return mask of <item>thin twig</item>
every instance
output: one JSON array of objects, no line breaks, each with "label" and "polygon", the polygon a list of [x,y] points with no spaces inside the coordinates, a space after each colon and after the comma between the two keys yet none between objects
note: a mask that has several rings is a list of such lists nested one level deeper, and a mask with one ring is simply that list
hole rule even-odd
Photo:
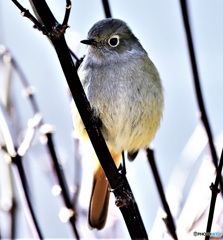
[{"label": "thin twig", "polygon": [[39,225],[32,206],[28,191],[28,187],[27,182],[25,175],[24,169],[22,163],[22,159],[18,154],[14,157],[12,157],[12,162],[15,164],[18,175],[17,173],[16,175],[18,183],[16,184],[21,184],[21,186],[19,186],[19,190],[21,191],[23,196],[22,200],[23,200],[26,207],[25,208],[25,212],[26,212],[28,216],[27,219],[32,230],[34,238],[43,239],[42,233],[41,233]]},{"label": "thin twig", "polygon": [[[219,166],[217,170],[217,173],[214,185],[213,182],[210,187],[212,194],[210,206],[208,220],[206,231],[206,233],[210,233],[211,231],[212,224],[213,220],[215,206],[217,195],[220,191],[218,188],[219,183],[221,179],[221,175],[223,164],[223,151],[222,149]],[[206,234],[205,240],[209,240],[210,239],[210,235],[208,234]]]},{"label": "thin twig", "polygon": [[11,56],[8,51],[6,47],[4,45],[0,45],[0,64],[1,62],[4,66],[5,72],[5,80],[4,80],[0,82],[4,83],[2,82],[4,81],[5,83],[4,91],[2,88],[2,94],[1,98],[4,105],[8,112],[10,110],[9,107],[10,104],[9,89],[11,81],[12,68],[11,61]]},{"label": "thin twig", "polygon": [[[212,160],[217,171],[218,165],[218,159],[217,155],[213,141],[213,137],[210,125],[208,119],[201,90],[200,81],[197,66],[195,54],[192,37],[189,20],[186,0],[180,0],[182,13],[184,22],[184,25],[186,33],[188,46],[189,50],[192,69],[193,70],[194,82],[196,93],[198,103],[200,110],[200,115],[208,137],[210,150],[212,156]],[[222,193],[223,196],[223,183],[221,178],[220,183]]]},{"label": "thin twig", "polygon": [[76,62],[76,65],[75,66],[77,70],[78,70],[78,69],[82,62],[84,58],[85,57],[83,57],[79,59],[73,51],[69,48],[70,53],[73,58],[75,58]]},{"label": "thin twig", "polygon": [[151,167],[154,177],[157,187],[160,197],[163,207],[167,215],[167,217],[163,219],[169,232],[174,239],[176,240],[178,239],[177,237],[175,224],[167,201],[165,196],[162,184],[158,171],[155,161],[154,156],[154,151],[148,148],[146,151],[147,151],[147,157]]},{"label": "thin twig", "polygon": [[66,183],[64,175],[59,163],[55,149],[52,137],[52,133],[51,132],[46,130],[45,135],[47,138],[47,143],[48,149],[50,153],[53,163],[53,165],[55,169],[58,182],[61,188],[63,198],[66,208],[74,213],[70,216],[69,220],[71,224],[72,228],[77,239],[80,239],[79,234],[77,230],[75,222],[76,222],[76,214],[73,209],[73,206],[70,200],[69,194],[68,187]]},{"label": "thin twig", "polygon": [[10,121],[1,103],[0,104],[0,125],[3,137],[4,137],[6,148],[8,154],[11,158],[13,163],[15,164],[18,174],[18,182],[22,185],[21,189],[20,189],[23,195],[22,201],[23,200],[27,207],[26,209],[25,209],[28,214],[29,224],[32,230],[33,235],[38,238],[42,239],[42,235],[40,230],[39,225],[36,219],[29,196],[28,191],[28,187],[22,163],[22,159],[21,158],[17,153],[15,145],[13,136],[14,136],[12,128],[9,125]]},{"label": "thin twig", "polygon": [[71,54],[75,59],[77,61],[79,61],[79,59],[74,52],[70,49],[69,50]]},{"label": "thin twig", "polygon": [[[4,152],[7,153],[7,149],[5,143],[0,145],[0,149],[2,153],[1,155],[4,159],[0,159],[1,163],[0,172],[0,179],[1,177],[0,184],[0,203],[6,202],[6,209],[3,205],[1,210],[5,212],[2,217],[3,218],[6,214],[8,217],[6,222],[4,218],[2,221],[7,227],[6,232],[0,230],[1,234],[0,239],[2,238],[15,239],[16,215],[16,209],[17,207],[14,192],[12,176],[11,167],[11,162],[9,161],[8,154],[4,154]],[[8,52],[6,47],[4,45],[0,45],[0,63],[3,63],[6,68],[6,75],[5,79],[1,79],[6,83],[4,89],[3,88],[4,95],[1,100],[2,102],[2,108],[4,104],[4,106],[7,112],[9,111],[9,101],[10,103],[9,91],[11,79],[12,66],[11,63],[11,56]]]},{"label": "thin twig", "polygon": [[[12,62],[13,66],[19,75],[21,81],[25,89],[27,89],[28,96],[31,103],[32,108],[35,115],[38,119],[34,123],[31,129],[28,128],[27,135],[26,133],[27,138],[25,137],[23,142],[18,149],[18,151],[22,153],[23,156],[25,152],[23,149],[27,150],[27,147],[29,147],[31,142],[30,140],[30,136],[32,133],[32,131],[30,135],[29,132],[33,129],[40,125],[44,126],[42,117],[38,118],[39,114],[38,115],[39,109],[39,108],[35,99],[34,95],[32,91],[29,91],[29,87],[28,81],[19,65],[15,60],[16,59],[12,58]],[[62,197],[64,200],[65,206],[69,209],[73,211],[74,211],[71,203],[69,197],[67,185],[61,169],[60,168],[58,159],[56,155],[55,148],[52,139],[52,133],[46,133],[45,135],[47,139],[47,146],[52,159],[55,170],[55,175],[61,188],[62,193]],[[70,218],[70,222],[72,226],[75,235],[77,239],[79,239],[79,235],[75,224],[76,216],[71,216]],[[25,140],[28,139],[28,141]]]},{"label": "thin twig", "polygon": [[26,90],[27,95],[29,98],[31,105],[32,109],[34,113],[35,114],[39,113],[39,108],[37,102],[35,98],[33,89],[30,86],[27,79],[26,78],[24,73],[21,68],[13,56],[12,59],[12,64],[19,77],[20,81],[21,81],[23,86]]},{"label": "thin twig", "polygon": [[108,0],[102,0],[104,11],[106,18],[111,18],[112,16],[109,4]]},{"label": "thin twig", "polygon": [[39,30],[43,32],[44,35],[45,33],[45,29],[43,25],[29,12],[30,11],[26,9],[16,0],[12,0],[13,3],[21,10],[22,16],[26,17],[33,22],[35,27]]},{"label": "thin twig", "polygon": [[[23,156],[29,147],[33,138],[34,134],[34,131],[37,126],[40,126],[40,123],[43,124],[42,118],[38,115],[39,109],[37,103],[34,97],[33,93],[30,89],[28,82],[22,70],[15,60],[15,59],[11,57],[11,61],[14,68],[18,74],[23,86],[27,91],[27,95],[29,98],[35,116],[32,120],[32,124],[28,128],[27,133],[22,143],[18,149],[19,156]],[[65,200],[65,204],[67,208],[71,209],[72,207],[69,198],[66,184],[65,179],[62,174],[61,170],[59,166],[58,160],[56,156],[54,146],[52,140],[52,136],[48,134],[46,134],[48,145],[49,152],[51,153],[51,156],[54,161],[53,161],[56,171],[56,175],[59,180],[59,183],[61,187],[62,191],[62,195]],[[75,233],[76,238],[79,239],[79,235],[78,235],[76,227],[74,224],[74,218],[75,217],[71,216],[70,220]],[[25,181],[24,180],[25,176],[21,177],[22,181],[20,182],[25,183]],[[19,171],[19,173],[24,173],[24,171]]]},{"label": "thin twig", "polygon": [[0,223],[1,221],[0,228],[0,232],[1,234],[0,239],[14,239],[15,237],[15,219],[16,207],[17,207],[14,195],[14,189],[12,181],[11,163],[10,159],[7,153],[7,149],[3,146],[1,147],[0,148],[0,214]]},{"label": "thin twig", "polygon": [[71,1],[70,0],[66,0],[66,9],[64,19],[62,25],[63,26],[68,26],[68,22],[70,14],[71,6]]}]

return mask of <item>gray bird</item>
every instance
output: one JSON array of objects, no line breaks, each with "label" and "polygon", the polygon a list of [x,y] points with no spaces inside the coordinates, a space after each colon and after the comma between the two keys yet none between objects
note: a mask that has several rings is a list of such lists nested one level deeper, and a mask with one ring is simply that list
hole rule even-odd
[{"label": "gray bird", "polygon": [[[161,81],[157,70],[138,40],[124,21],[118,19],[108,18],[98,22],[88,31],[88,39],[80,42],[89,45],[86,55],[81,65],[78,70],[78,74],[88,99],[90,103],[96,118],[100,119],[100,128],[106,142],[116,165],[120,164],[121,155],[122,151],[127,150],[129,158],[133,160],[141,148],[146,148],[154,137],[160,122],[162,115],[164,98]],[[109,199],[108,183],[104,173],[97,159],[96,161],[89,210],[89,225],[93,228],[100,229],[104,227],[106,221]],[[89,139],[85,128],[77,110],[75,104],[72,105],[74,127],[78,135],[82,138]]]}]

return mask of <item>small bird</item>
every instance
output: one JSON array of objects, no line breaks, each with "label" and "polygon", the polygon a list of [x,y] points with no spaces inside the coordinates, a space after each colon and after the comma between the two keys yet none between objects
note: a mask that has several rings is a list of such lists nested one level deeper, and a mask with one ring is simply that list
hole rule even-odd
[{"label": "small bird", "polygon": [[[88,33],[88,38],[80,42],[89,45],[86,55],[78,70],[78,74],[96,119],[98,119],[97,123],[107,144],[116,166],[120,164],[121,157],[123,151],[128,150],[128,159],[133,160],[141,148],[146,148],[154,137],[160,122],[163,110],[163,90],[160,78],[156,68],[146,52],[138,40],[124,21],[112,18],[108,18],[95,23]],[[92,192],[90,201],[88,218],[91,228],[102,229],[106,222],[110,192],[108,191],[109,183],[98,161],[95,165]],[[88,135],[75,105],[76,104],[72,104],[73,120],[75,129],[80,138],[88,139]]]}]

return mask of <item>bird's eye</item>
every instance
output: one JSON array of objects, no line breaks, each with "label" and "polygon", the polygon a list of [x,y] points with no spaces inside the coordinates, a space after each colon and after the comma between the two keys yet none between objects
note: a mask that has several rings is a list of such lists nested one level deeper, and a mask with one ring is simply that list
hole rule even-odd
[{"label": "bird's eye", "polygon": [[117,35],[113,35],[115,36],[110,37],[108,41],[108,43],[111,47],[115,47],[119,45],[119,36]]}]

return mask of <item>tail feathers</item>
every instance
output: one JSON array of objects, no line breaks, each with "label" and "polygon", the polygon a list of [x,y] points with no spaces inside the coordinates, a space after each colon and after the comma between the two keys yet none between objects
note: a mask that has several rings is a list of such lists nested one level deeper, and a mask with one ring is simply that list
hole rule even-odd
[{"label": "tail feathers", "polygon": [[[108,190],[109,184],[103,171],[103,170],[99,164],[97,168],[94,173],[93,184],[89,208],[88,219],[90,227],[95,228],[99,230],[103,228],[106,222],[107,215],[109,202],[110,193]],[[114,161],[115,161],[116,165],[118,165],[120,161],[121,155],[122,154],[112,154],[111,152]]]},{"label": "tail feathers", "polygon": [[110,192],[108,191],[108,187],[109,185],[104,173],[100,166],[95,173],[94,175],[92,191],[90,202],[89,211],[88,218],[89,216],[89,225],[93,228],[95,228],[99,230],[103,228],[105,224],[107,216],[108,207],[109,203]]}]

